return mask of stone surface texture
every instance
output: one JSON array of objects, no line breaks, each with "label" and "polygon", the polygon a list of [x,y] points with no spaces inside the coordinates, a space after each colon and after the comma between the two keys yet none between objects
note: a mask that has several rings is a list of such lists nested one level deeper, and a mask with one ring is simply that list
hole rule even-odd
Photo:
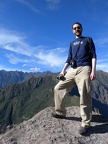
[{"label": "stone surface texture", "polygon": [[67,118],[65,119],[57,119],[52,117],[50,113],[54,112],[54,108],[53,107],[49,107],[43,110],[30,119],[30,120],[22,122],[21,124],[13,126],[14,127],[8,127],[7,131],[3,134],[0,135],[0,144],[108,144],[108,120],[104,118],[100,115],[96,113],[93,112],[91,126],[87,134],[83,135],[83,136],[78,134],[78,130],[81,124],[80,111],[79,107],[75,106],[71,107],[67,107]]}]

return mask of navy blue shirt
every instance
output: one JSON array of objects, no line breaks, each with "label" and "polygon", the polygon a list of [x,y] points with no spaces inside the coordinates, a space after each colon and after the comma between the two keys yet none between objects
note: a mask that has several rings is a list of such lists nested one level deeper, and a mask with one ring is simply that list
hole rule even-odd
[{"label": "navy blue shirt", "polygon": [[[82,38],[78,38],[70,43],[69,51],[67,61],[66,59],[66,63],[69,63],[70,65],[70,62],[73,58],[76,62],[77,67],[82,66],[92,66],[92,58],[96,58],[96,52],[94,43],[92,39],[93,38],[87,37],[80,37]],[[77,53],[76,58],[75,55],[78,48],[79,43],[80,41],[80,47]]]}]

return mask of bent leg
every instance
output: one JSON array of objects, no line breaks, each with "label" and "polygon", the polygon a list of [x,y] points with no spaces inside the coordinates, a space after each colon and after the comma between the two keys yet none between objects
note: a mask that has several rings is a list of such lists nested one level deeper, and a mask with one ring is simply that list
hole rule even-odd
[{"label": "bent leg", "polygon": [[65,80],[62,81],[61,79],[58,84],[55,86],[54,91],[54,96],[55,106],[55,110],[58,115],[61,115],[66,116],[66,110],[64,104],[64,98],[65,94],[71,90],[75,85],[74,76],[75,78],[75,73],[72,69],[72,67],[65,76]]}]

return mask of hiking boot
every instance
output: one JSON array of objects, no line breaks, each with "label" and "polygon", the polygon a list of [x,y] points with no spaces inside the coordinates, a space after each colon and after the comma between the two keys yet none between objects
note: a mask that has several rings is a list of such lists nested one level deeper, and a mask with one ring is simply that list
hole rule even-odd
[{"label": "hiking boot", "polygon": [[86,134],[88,129],[89,128],[83,127],[82,126],[78,129],[80,130],[78,131],[80,135]]},{"label": "hiking boot", "polygon": [[55,114],[57,113],[52,113],[52,117],[62,119],[66,119],[66,116]]}]

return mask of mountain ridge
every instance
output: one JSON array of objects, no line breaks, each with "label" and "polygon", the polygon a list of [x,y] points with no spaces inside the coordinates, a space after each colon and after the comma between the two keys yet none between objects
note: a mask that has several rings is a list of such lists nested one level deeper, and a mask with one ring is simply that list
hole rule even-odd
[{"label": "mountain ridge", "polygon": [[[0,119],[0,128],[1,132],[4,132],[7,126],[22,122],[22,121],[30,119],[31,117],[43,109],[50,106],[54,106],[54,97],[53,90],[58,81],[56,77],[58,73],[52,73],[54,74],[38,77],[32,77],[26,80],[19,82],[15,84],[10,84],[0,89],[0,114],[1,112]],[[97,71],[97,78],[96,80],[92,82],[92,91],[91,91],[93,99],[93,109],[102,114],[106,117],[108,117],[108,73],[101,71]],[[77,88],[75,87],[72,92],[67,94],[65,98],[66,103],[66,107],[73,106],[79,106],[79,100]]]},{"label": "mountain ridge", "polygon": [[49,71],[41,72],[28,72],[16,71],[18,70],[14,71],[10,71],[0,70],[0,86],[1,88],[6,86],[9,85],[19,83],[27,80],[33,77],[43,77],[53,75],[53,73]]}]

